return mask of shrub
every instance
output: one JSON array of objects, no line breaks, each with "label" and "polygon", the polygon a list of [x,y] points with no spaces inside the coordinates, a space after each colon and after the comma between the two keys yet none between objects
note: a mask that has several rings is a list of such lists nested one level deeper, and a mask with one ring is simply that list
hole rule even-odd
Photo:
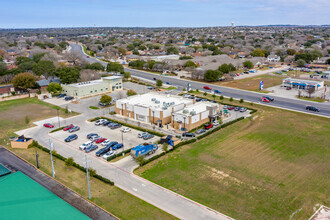
[{"label": "shrub", "polygon": [[52,133],[63,129],[65,126],[59,128],[57,128],[53,130],[50,131],[50,133]]},{"label": "shrub", "polygon": [[26,114],[25,119],[25,124],[29,124],[30,123],[30,119]]},{"label": "shrub", "polygon": [[243,101],[245,100],[241,98],[239,101],[241,103],[245,102]]},{"label": "shrub", "polygon": [[135,91],[131,89],[129,90],[127,90],[127,96],[132,96],[137,94],[136,91]]},{"label": "shrub", "polygon": [[91,168],[88,168],[89,175],[92,177],[94,177],[96,174],[96,170]]},{"label": "shrub", "polygon": [[168,149],[168,143],[163,143],[163,149],[166,153]]},{"label": "shrub", "polygon": [[231,101],[232,103],[233,99],[231,96],[229,100],[230,101]]},{"label": "shrub", "polygon": [[146,164],[146,161],[143,156],[138,156],[140,157],[135,158],[135,160],[140,166],[144,166],[142,165]]},{"label": "shrub", "polygon": [[113,115],[117,113],[114,111],[112,111],[108,114]]},{"label": "shrub", "polygon": [[89,106],[90,109],[94,109],[95,110],[99,109],[99,107],[91,106]]},{"label": "shrub", "polygon": [[207,96],[207,92],[204,92],[203,95],[206,96]]},{"label": "shrub", "polygon": [[224,96],[222,95],[218,98],[221,100],[225,99],[224,98]]},{"label": "shrub", "polygon": [[71,157],[69,157],[69,158],[65,160],[65,165],[68,166],[72,166],[74,162],[74,159]]}]

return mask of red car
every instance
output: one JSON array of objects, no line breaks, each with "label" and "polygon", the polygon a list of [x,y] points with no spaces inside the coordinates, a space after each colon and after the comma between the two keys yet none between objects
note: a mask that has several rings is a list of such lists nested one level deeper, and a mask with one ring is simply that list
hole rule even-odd
[{"label": "red car", "polygon": [[206,129],[207,130],[212,128],[213,126],[213,124],[206,124],[205,126],[204,124],[204,129]]},{"label": "red car", "polygon": [[269,103],[269,100],[267,98],[263,97],[261,98],[262,102],[266,102]]},{"label": "red car", "polygon": [[54,128],[54,125],[53,125],[49,123],[46,123],[42,126],[49,128]]},{"label": "red car", "polygon": [[233,110],[234,108],[234,106],[228,106],[227,109],[229,110]]},{"label": "red car", "polygon": [[103,142],[108,139],[104,138],[98,138],[100,139],[96,139],[95,142],[96,143],[98,144]]},{"label": "red car", "polygon": [[67,131],[74,127],[74,125],[72,124],[68,125],[62,129],[64,130],[62,131]]},{"label": "red car", "polygon": [[208,86],[204,86],[203,88],[207,90],[212,90],[212,88]]}]

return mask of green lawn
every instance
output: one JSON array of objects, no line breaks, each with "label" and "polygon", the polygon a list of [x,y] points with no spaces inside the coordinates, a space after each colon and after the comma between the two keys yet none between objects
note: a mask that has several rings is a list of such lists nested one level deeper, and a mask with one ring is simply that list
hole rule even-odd
[{"label": "green lawn", "polygon": [[[258,112],[251,118],[243,120],[217,132],[193,144],[185,146],[137,170],[135,172],[145,178],[237,219],[289,219],[291,214],[300,209],[293,219],[308,219],[313,213],[313,207],[317,204],[330,205],[329,196],[329,190],[330,178],[329,173],[330,119],[313,116],[261,106],[244,103],[247,107],[257,108]],[[230,104],[239,104],[236,100]]]}]

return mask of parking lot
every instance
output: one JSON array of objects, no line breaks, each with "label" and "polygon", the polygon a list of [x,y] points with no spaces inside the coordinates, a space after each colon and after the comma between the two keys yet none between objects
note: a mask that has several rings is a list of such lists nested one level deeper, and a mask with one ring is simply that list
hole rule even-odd
[{"label": "parking lot", "polygon": [[[78,125],[81,130],[71,133],[62,130],[48,134],[53,138],[59,141],[65,142],[63,140],[72,134],[78,134],[78,139],[66,144],[73,146],[77,151],[81,145],[90,140],[86,138],[88,133],[96,133],[103,138],[109,139],[111,141],[116,141],[119,143],[123,143],[124,147],[115,151],[119,153],[123,151],[134,147],[140,144],[147,142],[155,142],[159,140],[159,137],[156,136],[148,140],[144,140],[138,137],[138,135],[141,131],[136,130],[132,129],[128,132],[124,133],[120,131],[126,126],[115,129],[110,129],[109,127],[100,125],[96,126],[94,122],[85,121],[74,125]],[[105,147],[100,144],[97,144],[99,148],[98,149]],[[95,154],[96,150],[88,154]]]}]

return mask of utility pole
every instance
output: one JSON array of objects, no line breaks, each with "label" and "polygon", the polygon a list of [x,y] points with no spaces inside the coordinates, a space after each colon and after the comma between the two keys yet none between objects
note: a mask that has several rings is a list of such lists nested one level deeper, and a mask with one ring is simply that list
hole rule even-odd
[{"label": "utility pole", "polygon": [[39,170],[39,155],[37,150],[36,152],[36,159],[37,167]]},{"label": "utility pole", "polygon": [[90,199],[91,199],[90,185],[89,180],[89,176],[88,165],[88,161],[86,153],[85,155],[85,162],[87,177],[88,191],[89,200]]},{"label": "utility pole", "polygon": [[51,161],[52,171],[52,175],[54,179],[55,177],[54,162],[52,156],[53,143],[52,143],[50,139],[49,138],[50,150]]},{"label": "utility pole", "polygon": [[59,127],[60,129],[61,126],[60,125],[59,112],[59,108],[57,108],[58,121]]}]

